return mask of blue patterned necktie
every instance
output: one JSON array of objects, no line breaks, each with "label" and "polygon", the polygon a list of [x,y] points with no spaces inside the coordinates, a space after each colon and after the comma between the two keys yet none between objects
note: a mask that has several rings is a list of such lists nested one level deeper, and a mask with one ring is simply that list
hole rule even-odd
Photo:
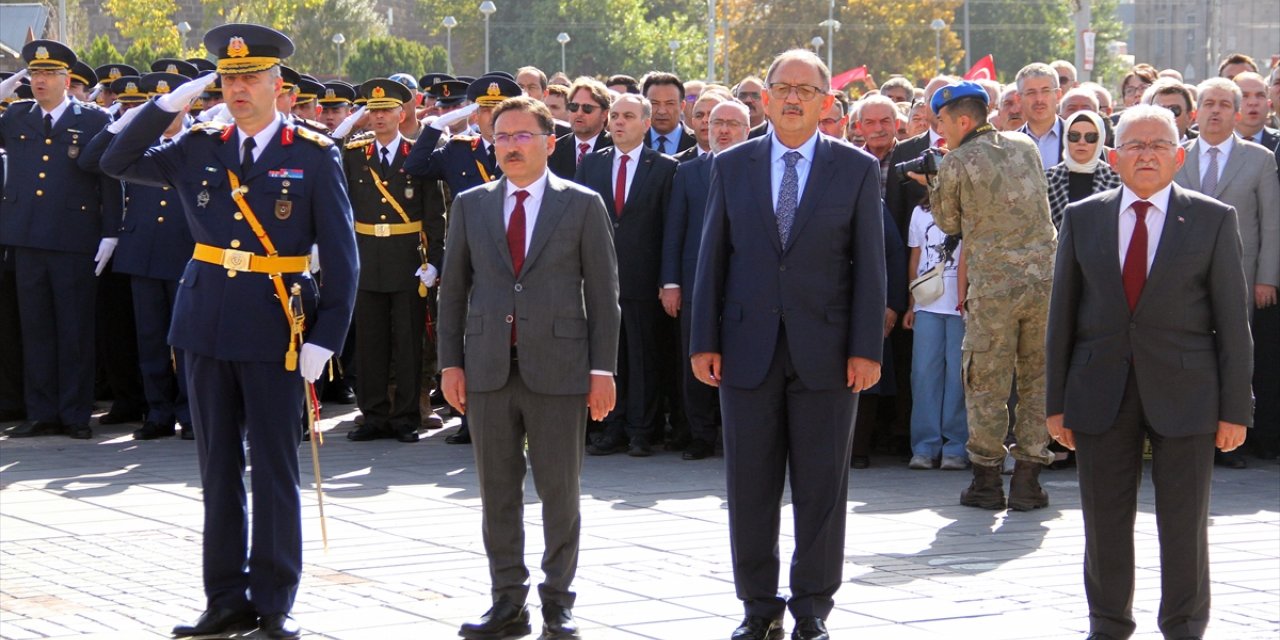
[{"label": "blue patterned necktie", "polygon": [[799,182],[796,166],[802,155],[796,151],[789,151],[783,155],[785,166],[775,212],[780,239],[783,246],[787,245],[799,200]]}]

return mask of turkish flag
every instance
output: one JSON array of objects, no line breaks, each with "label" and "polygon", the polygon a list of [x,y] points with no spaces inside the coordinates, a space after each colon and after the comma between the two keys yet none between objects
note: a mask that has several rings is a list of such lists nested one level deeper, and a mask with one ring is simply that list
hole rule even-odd
[{"label": "turkish flag", "polygon": [[989,54],[973,65],[970,69],[964,76],[964,80],[978,80],[983,79],[996,80],[996,71],[993,56]]},{"label": "turkish flag", "polygon": [[867,67],[864,65],[841,73],[831,78],[831,88],[834,90],[841,90],[850,83],[867,77]]}]

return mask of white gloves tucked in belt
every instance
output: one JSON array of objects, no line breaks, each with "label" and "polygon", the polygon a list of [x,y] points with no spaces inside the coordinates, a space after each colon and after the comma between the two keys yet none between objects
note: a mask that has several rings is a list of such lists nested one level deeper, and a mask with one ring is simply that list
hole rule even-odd
[{"label": "white gloves tucked in belt", "polygon": [[102,238],[94,260],[96,264],[95,271],[95,276],[100,276],[106,267],[111,258],[118,243],[118,238],[110,237],[108,238]]},{"label": "white gloves tucked in belt", "polygon": [[334,352],[315,344],[305,343],[302,347],[299,359],[299,372],[307,382],[313,383],[323,374],[325,366],[333,355]]},{"label": "white gloves tucked in belt", "polygon": [[423,267],[419,267],[415,274],[425,286],[429,288],[434,286],[438,279],[438,271],[433,265],[428,264]]}]

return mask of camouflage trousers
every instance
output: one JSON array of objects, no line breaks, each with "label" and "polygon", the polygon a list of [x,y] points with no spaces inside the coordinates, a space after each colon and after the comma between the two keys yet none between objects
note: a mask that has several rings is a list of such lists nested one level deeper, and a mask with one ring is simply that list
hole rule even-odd
[{"label": "camouflage trousers", "polygon": [[[965,399],[969,429],[967,448],[970,459],[975,465],[999,466],[1008,454],[1018,460],[1048,464],[1055,458],[1047,448],[1050,441],[1045,423],[1045,337],[1051,281],[1023,285],[997,296],[970,299],[965,302],[965,333],[962,345],[962,359]],[[1016,447],[1006,448],[1005,439],[1009,424],[1008,403],[1012,383],[1016,379],[1018,395],[1017,417],[1014,427]]]}]

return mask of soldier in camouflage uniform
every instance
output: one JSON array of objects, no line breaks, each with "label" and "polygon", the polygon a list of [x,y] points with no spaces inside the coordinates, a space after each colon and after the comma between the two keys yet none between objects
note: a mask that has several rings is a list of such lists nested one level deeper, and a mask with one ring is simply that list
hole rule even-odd
[{"label": "soldier in camouflage uniform", "polygon": [[[965,298],[966,332],[963,342],[963,372],[969,428],[968,453],[973,464],[974,482],[961,495],[961,505],[1000,510],[1006,506],[1000,471],[1007,453],[1016,459],[1007,506],[1015,511],[1046,507],[1049,499],[1038,483],[1039,470],[1053,459],[1043,418],[1045,413],[1044,350],[1046,324],[1057,238],[1049,213],[1046,182],[1036,145],[1023,134],[996,132],[986,121],[988,97],[982,87],[972,82],[956,82],[936,92],[931,105],[940,118],[940,131],[954,149],[940,161],[937,175],[928,186],[935,224],[946,234],[964,234],[963,252],[968,274],[968,292]],[[1004,443],[1008,423],[1007,398],[1015,375],[1020,405],[1014,431],[1017,445],[1006,450]]]}]

